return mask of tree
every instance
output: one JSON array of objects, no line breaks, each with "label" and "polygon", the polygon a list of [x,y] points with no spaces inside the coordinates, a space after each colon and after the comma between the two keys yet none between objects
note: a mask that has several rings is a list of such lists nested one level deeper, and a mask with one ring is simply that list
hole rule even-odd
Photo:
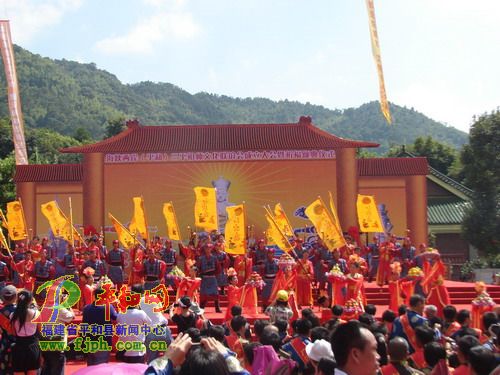
[{"label": "tree", "polygon": [[[412,145],[407,146],[408,151],[417,156],[422,156],[427,157],[430,166],[436,169],[445,175],[449,175],[452,171],[456,173],[456,164],[459,156],[457,151],[452,147],[433,139],[430,135],[426,137],[417,137]],[[387,156],[398,156],[401,151],[399,148],[391,148]]]},{"label": "tree", "polygon": [[461,160],[466,184],[474,190],[474,195],[471,206],[467,213],[463,223],[464,237],[481,252],[496,254],[500,248],[500,112],[498,110],[488,115],[480,116],[471,127],[469,144],[464,146],[461,156]]},{"label": "tree", "polygon": [[0,159],[0,205],[4,208],[6,203],[15,199],[16,195],[15,186],[13,182],[13,178],[15,170],[15,158],[13,153],[4,158]]},{"label": "tree", "polygon": [[73,138],[82,143],[89,143],[92,141],[92,137],[89,131],[86,129],[82,127],[80,127],[76,129],[74,135],[73,133]]},{"label": "tree", "polygon": [[123,117],[116,117],[118,118],[110,119],[107,121],[105,138],[109,138],[114,136],[126,129],[125,122],[125,118]]}]

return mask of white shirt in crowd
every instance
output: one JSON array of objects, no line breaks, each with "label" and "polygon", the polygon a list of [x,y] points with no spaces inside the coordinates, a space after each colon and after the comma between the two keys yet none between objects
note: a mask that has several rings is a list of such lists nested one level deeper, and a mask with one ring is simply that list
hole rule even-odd
[{"label": "white shirt in crowd", "polygon": [[[120,336],[119,341],[126,342],[134,342],[138,341],[144,343],[145,341],[145,335],[141,328],[144,325],[148,325],[152,328],[152,321],[144,311],[137,309],[129,309],[123,314],[118,314],[117,320],[117,324],[124,324],[128,326],[133,325],[139,325],[139,331],[138,335],[126,335]],[[124,355],[127,356],[141,356],[145,355],[146,351],[144,345],[143,350],[139,351],[126,351]]]}]

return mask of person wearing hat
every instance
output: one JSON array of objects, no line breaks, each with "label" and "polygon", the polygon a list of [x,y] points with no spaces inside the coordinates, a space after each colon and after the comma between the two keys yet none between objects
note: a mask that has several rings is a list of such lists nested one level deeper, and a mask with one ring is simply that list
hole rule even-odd
[{"label": "person wearing hat", "polygon": [[[52,262],[47,259],[47,252],[44,248],[40,253],[41,259],[35,263],[34,270],[35,281],[34,286],[34,290],[36,291],[38,287],[45,283],[45,282],[54,278],[55,274],[55,268]],[[39,294],[36,295],[37,302],[43,302],[46,294],[46,289]]]},{"label": "person wearing hat", "polygon": [[322,358],[327,358],[331,360],[334,360],[333,350],[332,352],[331,344],[327,341],[323,339],[319,339],[314,342],[307,344],[305,349],[306,353],[309,358],[311,363],[315,370],[315,373],[318,373],[318,364]]},{"label": "person wearing hat", "polygon": [[0,260],[0,290],[6,286],[6,283],[9,277],[10,273],[6,263]]},{"label": "person wearing hat", "polygon": [[[196,328],[197,323],[198,319],[198,315],[194,313],[191,309],[192,303],[190,298],[186,296],[182,296],[173,307],[177,307],[180,309],[180,313],[178,312],[172,315],[171,314],[171,308],[167,311],[171,317],[171,319],[177,326],[177,332],[180,333],[185,331],[190,328]],[[199,306],[196,307],[199,309]]]},{"label": "person wearing hat", "polygon": [[97,259],[97,254],[99,253],[93,250],[90,249],[87,251],[90,258],[83,262],[82,269],[86,269],[88,267],[92,268],[95,271],[93,276],[94,280],[94,282],[98,282],[106,273],[105,265],[103,261],[99,259]]},{"label": "person wearing hat", "polygon": [[12,328],[10,321],[10,317],[16,307],[17,289],[12,285],[6,285],[0,292],[0,298],[3,305],[0,309],[0,329],[1,333],[0,338],[0,373],[5,374],[12,372],[11,365],[11,347],[15,339],[13,335]]},{"label": "person wearing hat", "polygon": [[64,275],[72,276],[72,281],[78,283],[79,279],[77,270],[80,262],[75,253],[74,245],[68,244],[67,250],[60,263],[64,268]]},{"label": "person wearing hat", "polygon": [[313,306],[312,291],[312,284],[314,281],[313,271],[313,267],[312,263],[309,259],[309,255],[307,250],[302,251],[302,258],[297,262],[296,267],[297,277],[296,275],[297,289],[297,306]]},{"label": "person wearing hat", "polygon": [[253,263],[253,267],[252,271],[259,273],[262,276],[264,276],[264,265],[266,261],[267,257],[267,253],[264,239],[259,239],[254,250],[251,255],[252,257]]},{"label": "person wearing hat", "polygon": [[[167,239],[164,243],[163,247],[159,250],[160,259],[165,262],[166,266],[165,276],[169,274],[172,269],[176,264],[177,260],[177,256],[176,251],[172,248],[172,244],[171,240]],[[167,277],[164,284],[174,286],[175,284],[173,279]]]},{"label": "person wearing hat", "polygon": [[219,265],[217,258],[212,252],[213,247],[210,243],[204,246],[204,254],[199,257],[198,262],[199,266],[198,267],[202,280],[200,290],[200,304],[201,308],[205,307],[208,300],[213,299],[215,303],[216,312],[220,313],[221,312],[218,295],[218,285],[216,276]]},{"label": "person wearing hat", "polygon": [[270,322],[273,323],[277,320],[280,319],[288,320],[292,318],[293,312],[288,303],[289,297],[288,292],[284,290],[278,291],[276,299],[273,305],[267,307],[264,313],[270,317]]},{"label": "person wearing hat", "polygon": [[224,296],[224,289],[228,284],[228,280],[227,269],[229,266],[230,260],[228,254],[224,250],[224,246],[222,242],[216,242],[214,246],[215,251],[215,255],[217,259],[218,264],[216,277],[218,286],[220,289],[220,294]]},{"label": "person wearing hat", "polygon": [[[15,245],[15,250],[13,256],[13,261],[16,263],[23,261],[25,258],[25,250],[24,245],[25,244],[21,243]],[[12,278],[13,282],[16,287],[21,287],[22,281],[18,272],[14,270],[12,272]]]},{"label": "person wearing hat", "polygon": [[267,305],[269,305],[270,301],[269,299],[271,295],[272,289],[276,275],[279,269],[278,261],[274,257],[274,249],[270,248],[267,251],[267,256],[266,260],[264,264],[264,272],[263,281],[265,282],[265,286],[263,288],[261,293],[261,297],[263,301],[264,306],[264,310]]},{"label": "person wearing hat", "polygon": [[120,289],[123,283],[123,271],[125,259],[123,250],[119,246],[119,240],[113,240],[112,244],[112,248],[107,254],[106,260],[108,265],[108,275],[111,280],[116,286],[117,289]]}]

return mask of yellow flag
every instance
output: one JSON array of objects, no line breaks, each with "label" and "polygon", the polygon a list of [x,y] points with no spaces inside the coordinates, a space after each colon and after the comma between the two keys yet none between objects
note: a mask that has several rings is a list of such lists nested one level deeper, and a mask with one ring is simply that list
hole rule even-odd
[{"label": "yellow flag", "polygon": [[383,73],[380,48],[375,15],[374,5],[373,0],[366,0],[366,4],[368,12],[370,35],[371,39],[372,51],[373,56],[376,66],[378,76],[379,84],[379,88],[381,111],[389,125],[392,123],[392,119],[386,94],[384,77]]},{"label": "yellow flag", "polygon": [[267,232],[266,230],[267,243],[271,245],[272,244],[277,245],[282,251],[289,252],[293,250],[293,248],[284,234],[280,229],[272,217],[267,213],[265,216],[269,226]]},{"label": "yellow flag", "polygon": [[208,232],[210,232],[214,230],[218,230],[217,214],[217,210],[216,193],[215,188],[203,187],[195,187],[194,189],[196,200],[194,209],[195,219],[195,226],[203,229]]},{"label": "yellow flag", "polygon": [[290,223],[280,203],[275,204],[274,213],[274,219],[276,223],[283,233],[288,237],[293,237],[294,235],[291,224]]},{"label": "yellow flag", "polygon": [[22,205],[19,201],[15,201],[7,203],[7,218],[8,230],[10,238],[15,241],[18,240],[23,240],[27,238],[27,231],[25,223],[23,210]]},{"label": "yellow flag", "polygon": [[330,208],[333,218],[334,223],[336,226],[338,230],[338,231],[342,233],[340,222],[338,218],[338,217],[332,193],[329,190],[329,202]]},{"label": "yellow flag", "polygon": [[225,225],[225,234],[226,244],[225,251],[230,254],[234,254],[238,255],[246,253],[246,229],[244,204],[226,207],[226,211],[229,216]]},{"label": "yellow flag", "polygon": [[362,195],[358,194],[357,203],[357,208],[358,220],[360,231],[365,232],[376,232],[381,233],[385,232],[380,216],[379,212],[377,208],[374,196]]},{"label": "yellow flag", "polygon": [[148,233],[146,217],[144,206],[144,201],[142,197],[133,197],[134,209],[134,214],[130,222],[129,227],[129,231],[134,234],[139,233],[144,240],[148,240]]},{"label": "yellow flag", "polygon": [[6,238],[5,237],[2,229],[0,227],[0,237],[1,245],[6,249],[10,256],[12,256],[12,254],[7,242]]},{"label": "yellow flag", "polygon": [[108,213],[108,216],[112,223],[114,227],[120,242],[126,249],[129,249],[134,246],[137,241],[131,233],[110,213]]},{"label": "yellow flag", "polygon": [[51,201],[41,205],[42,214],[46,217],[48,221],[52,231],[56,237],[63,237],[66,241],[70,241],[75,237],[79,237],[79,235],[73,228],[73,238],[71,235],[72,225],[59,207],[56,201]]},{"label": "yellow flag", "polygon": [[305,212],[309,219],[313,224],[319,237],[321,238],[329,250],[332,251],[345,245],[343,235],[338,226],[335,224],[333,216],[329,213],[327,208],[320,197],[318,198],[306,208]]},{"label": "yellow flag", "polygon": [[174,240],[181,241],[180,231],[179,228],[174,208],[173,203],[169,202],[170,203],[164,203],[163,208],[163,213],[166,221],[167,229],[167,234],[169,239]]}]

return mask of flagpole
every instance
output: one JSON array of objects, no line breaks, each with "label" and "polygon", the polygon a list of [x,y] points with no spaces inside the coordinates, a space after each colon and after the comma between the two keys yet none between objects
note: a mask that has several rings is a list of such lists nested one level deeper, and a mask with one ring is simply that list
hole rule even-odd
[{"label": "flagpole", "polygon": [[281,211],[286,220],[288,226],[292,234],[292,237],[296,238],[295,237],[295,233],[293,232],[293,228],[289,219],[288,218],[284,209],[280,202],[278,202],[279,205],[281,209]]},{"label": "flagpole", "polygon": [[146,240],[146,245],[148,242],[151,243],[151,236],[149,230],[147,218],[146,212],[144,199],[142,195],[141,194],[141,199],[142,207],[144,215],[144,219],[146,228],[145,227],[147,237]]},{"label": "flagpole", "polygon": [[70,224],[70,235],[71,245],[74,246],[74,242],[73,223],[73,218],[72,205],[72,201],[71,197],[68,197],[69,203],[69,210],[70,214],[69,218]]},{"label": "flagpole", "polygon": [[115,222],[119,224],[121,228],[125,230],[136,242],[143,250],[146,250],[146,247],[138,241],[135,235],[133,234],[119,221],[110,213],[108,211],[108,214]]},{"label": "flagpole", "polygon": [[72,224],[70,220],[64,213],[62,209],[59,206],[57,202],[58,201],[55,201],[56,205],[59,210],[61,214],[71,225],[71,232],[75,231],[77,233],[80,240],[84,246],[84,247],[88,249],[88,245],[85,242],[83,238],[80,234]]},{"label": "flagpole", "polygon": [[[9,226],[8,227],[8,222],[3,212],[4,211],[0,209],[0,213],[2,221],[3,221],[2,226],[7,227],[6,229],[8,230]],[[8,232],[7,239],[9,250],[11,246],[11,240]]]},{"label": "flagpole", "polygon": [[23,221],[25,229],[26,241],[26,248],[30,247],[29,246],[28,230],[25,217],[24,210],[21,197],[18,197],[19,204],[20,204]]}]

